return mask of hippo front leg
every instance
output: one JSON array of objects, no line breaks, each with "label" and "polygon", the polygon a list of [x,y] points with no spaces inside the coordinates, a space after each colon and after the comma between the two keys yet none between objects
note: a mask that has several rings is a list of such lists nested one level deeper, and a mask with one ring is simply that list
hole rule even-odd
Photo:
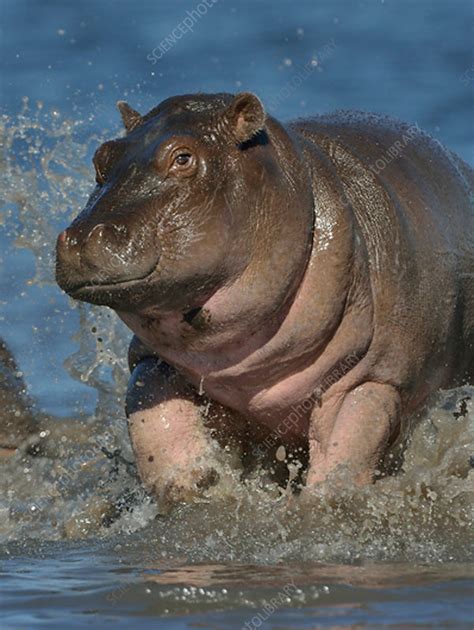
[{"label": "hippo front leg", "polygon": [[338,468],[349,470],[354,481],[359,484],[373,483],[376,470],[391,440],[398,434],[400,418],[400,398],[396,389],[390,385],[371,382],[367,382],[344,394],[337,394],[327,400],[321,407],[315,409],[311,420],[310,437],[310,466],[307,478],[307,485],[311,486],[323,481]]},{"label": "hippo front leg", "polygon": [[129,432],[140,476],[147,489],[155,494],[161,507],[166,508],[176,502],[190,500],[218,482],[223,463],[217,461],[216,452],[218,448],[204,423],[203,404],[204,400],[198,396],[193,388],[171,367],[157,358],[148,356],[144,358],[134,367],[127,392],[126,408],[129,425]]}]

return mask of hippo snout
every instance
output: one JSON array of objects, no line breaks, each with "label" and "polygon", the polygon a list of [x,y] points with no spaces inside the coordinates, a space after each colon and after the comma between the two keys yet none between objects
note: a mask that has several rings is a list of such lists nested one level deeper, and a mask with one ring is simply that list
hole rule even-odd
[{"label": "hippo snout", "polygon": [[[58,283],[66,292],[78,299],[89,299],[106,288],[111,292],[136,281],[145,279],[156,269],[160,256],[157,246],[152,247],[137,235],[131,235],[126,225],[111,223],[99,223],[88,227],[77,227],[73,225],[58,235],[56,251],[56,275]],[[95,303],[103,300],[93,299]]]}]

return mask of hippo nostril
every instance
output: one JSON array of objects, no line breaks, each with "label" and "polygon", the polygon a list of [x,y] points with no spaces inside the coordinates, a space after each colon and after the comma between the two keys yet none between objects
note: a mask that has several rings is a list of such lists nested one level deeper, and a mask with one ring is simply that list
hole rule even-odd
[{"label": "hippo nostril", "polygon": [[126,227],[122,225],[110,224],[96,224],[90,231],[86,238],[87,242],[91,241],[96,244],[100,244],[107,239],[107,242],[113,241],[119,244],[123,243],[128,237],[128,232]]},{"label": "hippo nostril", "polygon": [[96,224],[90,231],[86,239],[88,242],[92,240],[98,243],[102,240],[104,233],[105,229],[105,225],[103,224]]}]

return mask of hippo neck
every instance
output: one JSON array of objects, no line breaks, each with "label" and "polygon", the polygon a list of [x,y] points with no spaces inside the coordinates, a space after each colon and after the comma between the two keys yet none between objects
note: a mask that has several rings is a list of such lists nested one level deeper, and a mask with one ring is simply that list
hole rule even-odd
[{"label": "hippo neck", "polygon": [[[315,218],[310,256],[297,288],[279,312],[278,324],[261,345],[242,337],[242,352],[246,356],[239,364],[221,372],[221,377],[232,376],[237,372],[245,375],[247,382],[256,389],[264,389],[316,363],[315,373],[329,371],[351,353],[360,357],[365,353],[371,338],[370,313],[370,285],[365,252],[353,215],[330,159],[309,139],[303,136],[298,139],[303,163],[311,165],[308,172],[311,183]],[[270,322],[265,332],[270,333]]]},{"label": "hippo neck", "polygon": [[[226,341],[238,344],[241,356],[250,357],[255,350],[268,352],[271,347],[279,348],[290,343],[295,325],[300,331],[307,324],[307,336],[294,353],[312,354],[312,361],[316,354],[321,352],[336,332],[343,318],[355,281],[355,273],[363,275],[366,280],[358,282],[358,291],[367,298],[370,288],[364,284],[367,280],[365,251],[352,211],[331,160],[311,138],[285,131],[276,121],[271,128],[271,142],[284,153],[291,170],[298,168],[304,173],[311,197],[306,206],[311,209],[311,217],[306,216],[310,238],[306,252],[299,252],[300,262],[285,293],[278,294],[279,299],[266,304],[267,308],[262,308],[257,298],[244,299],[251,290],[259,291],[259,285],[251,279],[262,275],[262,264],[278,278],[279,270],[272,266],[277,246],[281,246],[280,254],[296,255],[295,241],[283,230],[281,242],[274,244],[265,261],[260,258],[257,265],[250,265],[235,284],[216,293],[205,306],[228,326]],[[288,156],[288,138],[294,148],[293,156]]]},{"label": "hippo neck", "polygon": [[283,127],[276,121],[269,119],[267,123],[268,136],[281,169],[281,175],[278,189],[262,183],[261,190],[252,192],[261,197],[256,204],[253,253],[247,266],[233,282],[217,291],[203,307],[211,316],[213,323],[214,343],[225,344],[237,342],[241,346],[242,339],[256,337],[262,343],[278,329],[288,312],[301,284],[311,257],[313,242],[315,216],[311,174],[305,167],[302,154],[297,139],[289,136]]}]

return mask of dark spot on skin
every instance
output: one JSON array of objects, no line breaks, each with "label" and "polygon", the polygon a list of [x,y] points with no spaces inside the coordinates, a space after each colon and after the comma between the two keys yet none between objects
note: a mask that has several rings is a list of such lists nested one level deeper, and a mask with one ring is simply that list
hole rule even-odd
[{"label": "dark spot on skin", "polygon": [[[197,331],[205,331],[207,327],[211,324],[211,317],[209,312],[204,308],[200,307],[200,308],[191,309],[191,310],[183,314],[183,321],[185,321]],[[182,334],[185,336],[185,333]]]},{"label": "dark spot on skin", "polygon": [[215,469],[209,469],[196,483],[197,488],[205,490],[212,486],[216,485],[220,479],[219,475]]},{"label": "dark spot on skin", "polygon": [[151,462],[155,461],[154,460],[154,456],[152,455],[151,455],[148,457],[148,461]]},{"label": "dark spot on skin", "polygon": [[142,419],[141,422],[144,423],[145,423],[145,419]]},{"label": "dark spot on skin", "polygon": [[191,324],[196,316],[201,312],[201,307],[197,307],[190,310],[183,314],[183,320],[189,324],[191,325]]}]

